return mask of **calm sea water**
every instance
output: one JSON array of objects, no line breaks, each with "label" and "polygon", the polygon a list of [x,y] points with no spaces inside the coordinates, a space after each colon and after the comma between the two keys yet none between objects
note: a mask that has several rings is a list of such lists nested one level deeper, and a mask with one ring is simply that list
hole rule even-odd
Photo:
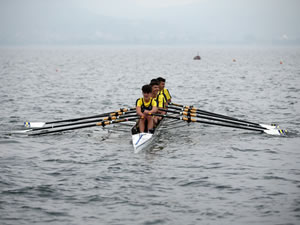
[{"label": "calm sea water", "polygon": [[[0,221],[1,225],[20,224],[132,224],[170,224],[265,224],[300,224],[300,138],[299,134],[300,116],[300,48],[215,48],[191,47],[187,48],[147,47],[112,47],[32,48],[0,48],[0,55]],[[227,128],[195,124],[162,132],[155,146],[149,151],[134,155],[128,132],[108,132],[99,128],[91,128],[51,135],[34,137],[11,135],[9,131],[19,129],[24,121],[47,121],[93,115],[135,105],[135,101],[141,94],[141,86],[158,76],[165,77],[174,102],[198,107],[202,109],[261,123],[277,123],[291,132],[287,137],[272,136]],[[202,58],[199,62],[192,59],[198,51]]]}]

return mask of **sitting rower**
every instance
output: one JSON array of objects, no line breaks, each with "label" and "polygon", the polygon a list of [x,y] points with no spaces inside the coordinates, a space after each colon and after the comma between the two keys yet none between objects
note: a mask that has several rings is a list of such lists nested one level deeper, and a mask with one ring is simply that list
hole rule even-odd
[{"label": "sitting rower", "polygon": [[[165,114],[165,112],[159,110],[161,108],[165,108],[166,104],[166,102],[165,98],[159,91],[159,83],[157,79],[152,79],[150,83],[150,84],[152,88],[152,98],[154,98],[157,104],[158,110],[158,113],[161,114]],[[161,118],[156,116],[154,118],[154,124],[156,125]]]},{"label": "sitting rower", "polygon": [[171,101],[171,96],[168,89],[165,88],[165,85],[166,79],[162,78],[163,77],[158,77],[157,79],[159,83],[159,87],[160,93],[162,93],[163,94],[165,98],[167,103],[170,103]]},{"label": "sitting rower", "polygon": [[144,85],[142,88],[143,97],[138,99],[137,98],[136,107],[136,111],[139,116],[140,116],[139,125],[139,131],[142,132],[140,133],[145,132],[145,124],[147,120],[147,128],[149,132],[153,131],[154,124],[154,120],[151,114],[157,112],[157,104],[154,98],[150,97],[152,96],[152,89],[150,85]]}]

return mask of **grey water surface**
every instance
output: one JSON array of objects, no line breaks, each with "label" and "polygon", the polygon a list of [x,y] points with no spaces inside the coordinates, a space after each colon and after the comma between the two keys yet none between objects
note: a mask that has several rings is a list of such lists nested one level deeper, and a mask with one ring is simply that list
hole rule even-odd
[{"label": "grey water surface", "polygon": [[[264,47],[91,47],[56,47],[0,48],[0,225],[43,224],[111,224],[149,225],[156,224],[183,225],[206,224],[262,224],[267,225],[300,224],[300,138],[299,134],[300,116],[300,48]],[[56,134],[40,136],[12,135],[11,131],[21,129],[24,121],[49,121],[86,116],[113,111],[122,107],[133,107],[136,99],[141,96],[141,86],[158,76],[165,77],[174,102],[197,107],[206,110],[260,123],[276,123],[289,131],[289,136],[282,137],[229,128],[196,124],[163,131],[151,150],[134,155],[129,132],[109,132],[98,127],[94,127]],[[202,60],[192,60],[198,51]]]}]

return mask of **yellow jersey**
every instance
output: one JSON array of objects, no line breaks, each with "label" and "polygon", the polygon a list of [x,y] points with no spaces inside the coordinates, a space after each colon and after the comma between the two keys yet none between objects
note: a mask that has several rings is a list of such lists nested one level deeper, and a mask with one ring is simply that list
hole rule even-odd
[{"label": "yellow jersey", "polygon": [[141,107],[141,111],[144,112],[146,110],[150,110],[148,111],[152,110],[153,107],[157,107],[157,103],[155,99],[151,97],[149,102],[145,102],[144,98],[143,97],[138,99],[137,98],[136,105],[137,106]]},{"label": "yellow jersey", "polygon": [[163,94],[164,98],[165,97],[167,103],[170,99],[171,101],[171,96],[168,89],[165,88],[159,92],[162,94]]},{"label": "yellow jersey", "polygon": [[157,107],[162,108],[164,108],[166,104],[166,100],[164,96],[164,95],[159,92],[156,98]]}]

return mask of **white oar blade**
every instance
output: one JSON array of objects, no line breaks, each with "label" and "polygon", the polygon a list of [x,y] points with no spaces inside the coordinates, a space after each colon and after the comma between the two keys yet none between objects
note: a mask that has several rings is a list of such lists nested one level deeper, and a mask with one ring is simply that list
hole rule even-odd
[{"label": "white oar blade", "polygon": [[44,122],[24,122],[24,126],[27,128],[39,128],[44,127],[46,123]]},{"label": "white oar blade", "polygon": [[30,129],[28,130],[15,130],[11,131],[10,135],[11,134],[25,134],[33,130]]},{"label": "white oar blade", "polygon": [[278,127],[275,125],[259,124],[260,126],[265,128],[268,129],[273,129]]},{"label": "white oar blade", "polygon": [[287,130],[280,129],[279,126],[275,125],[269,125],[261,124],[259,125],[263,127],[267,129],[265,130],[264,131],[264,132],[270,135],[274,135],[285,136],[287,134]]}]

